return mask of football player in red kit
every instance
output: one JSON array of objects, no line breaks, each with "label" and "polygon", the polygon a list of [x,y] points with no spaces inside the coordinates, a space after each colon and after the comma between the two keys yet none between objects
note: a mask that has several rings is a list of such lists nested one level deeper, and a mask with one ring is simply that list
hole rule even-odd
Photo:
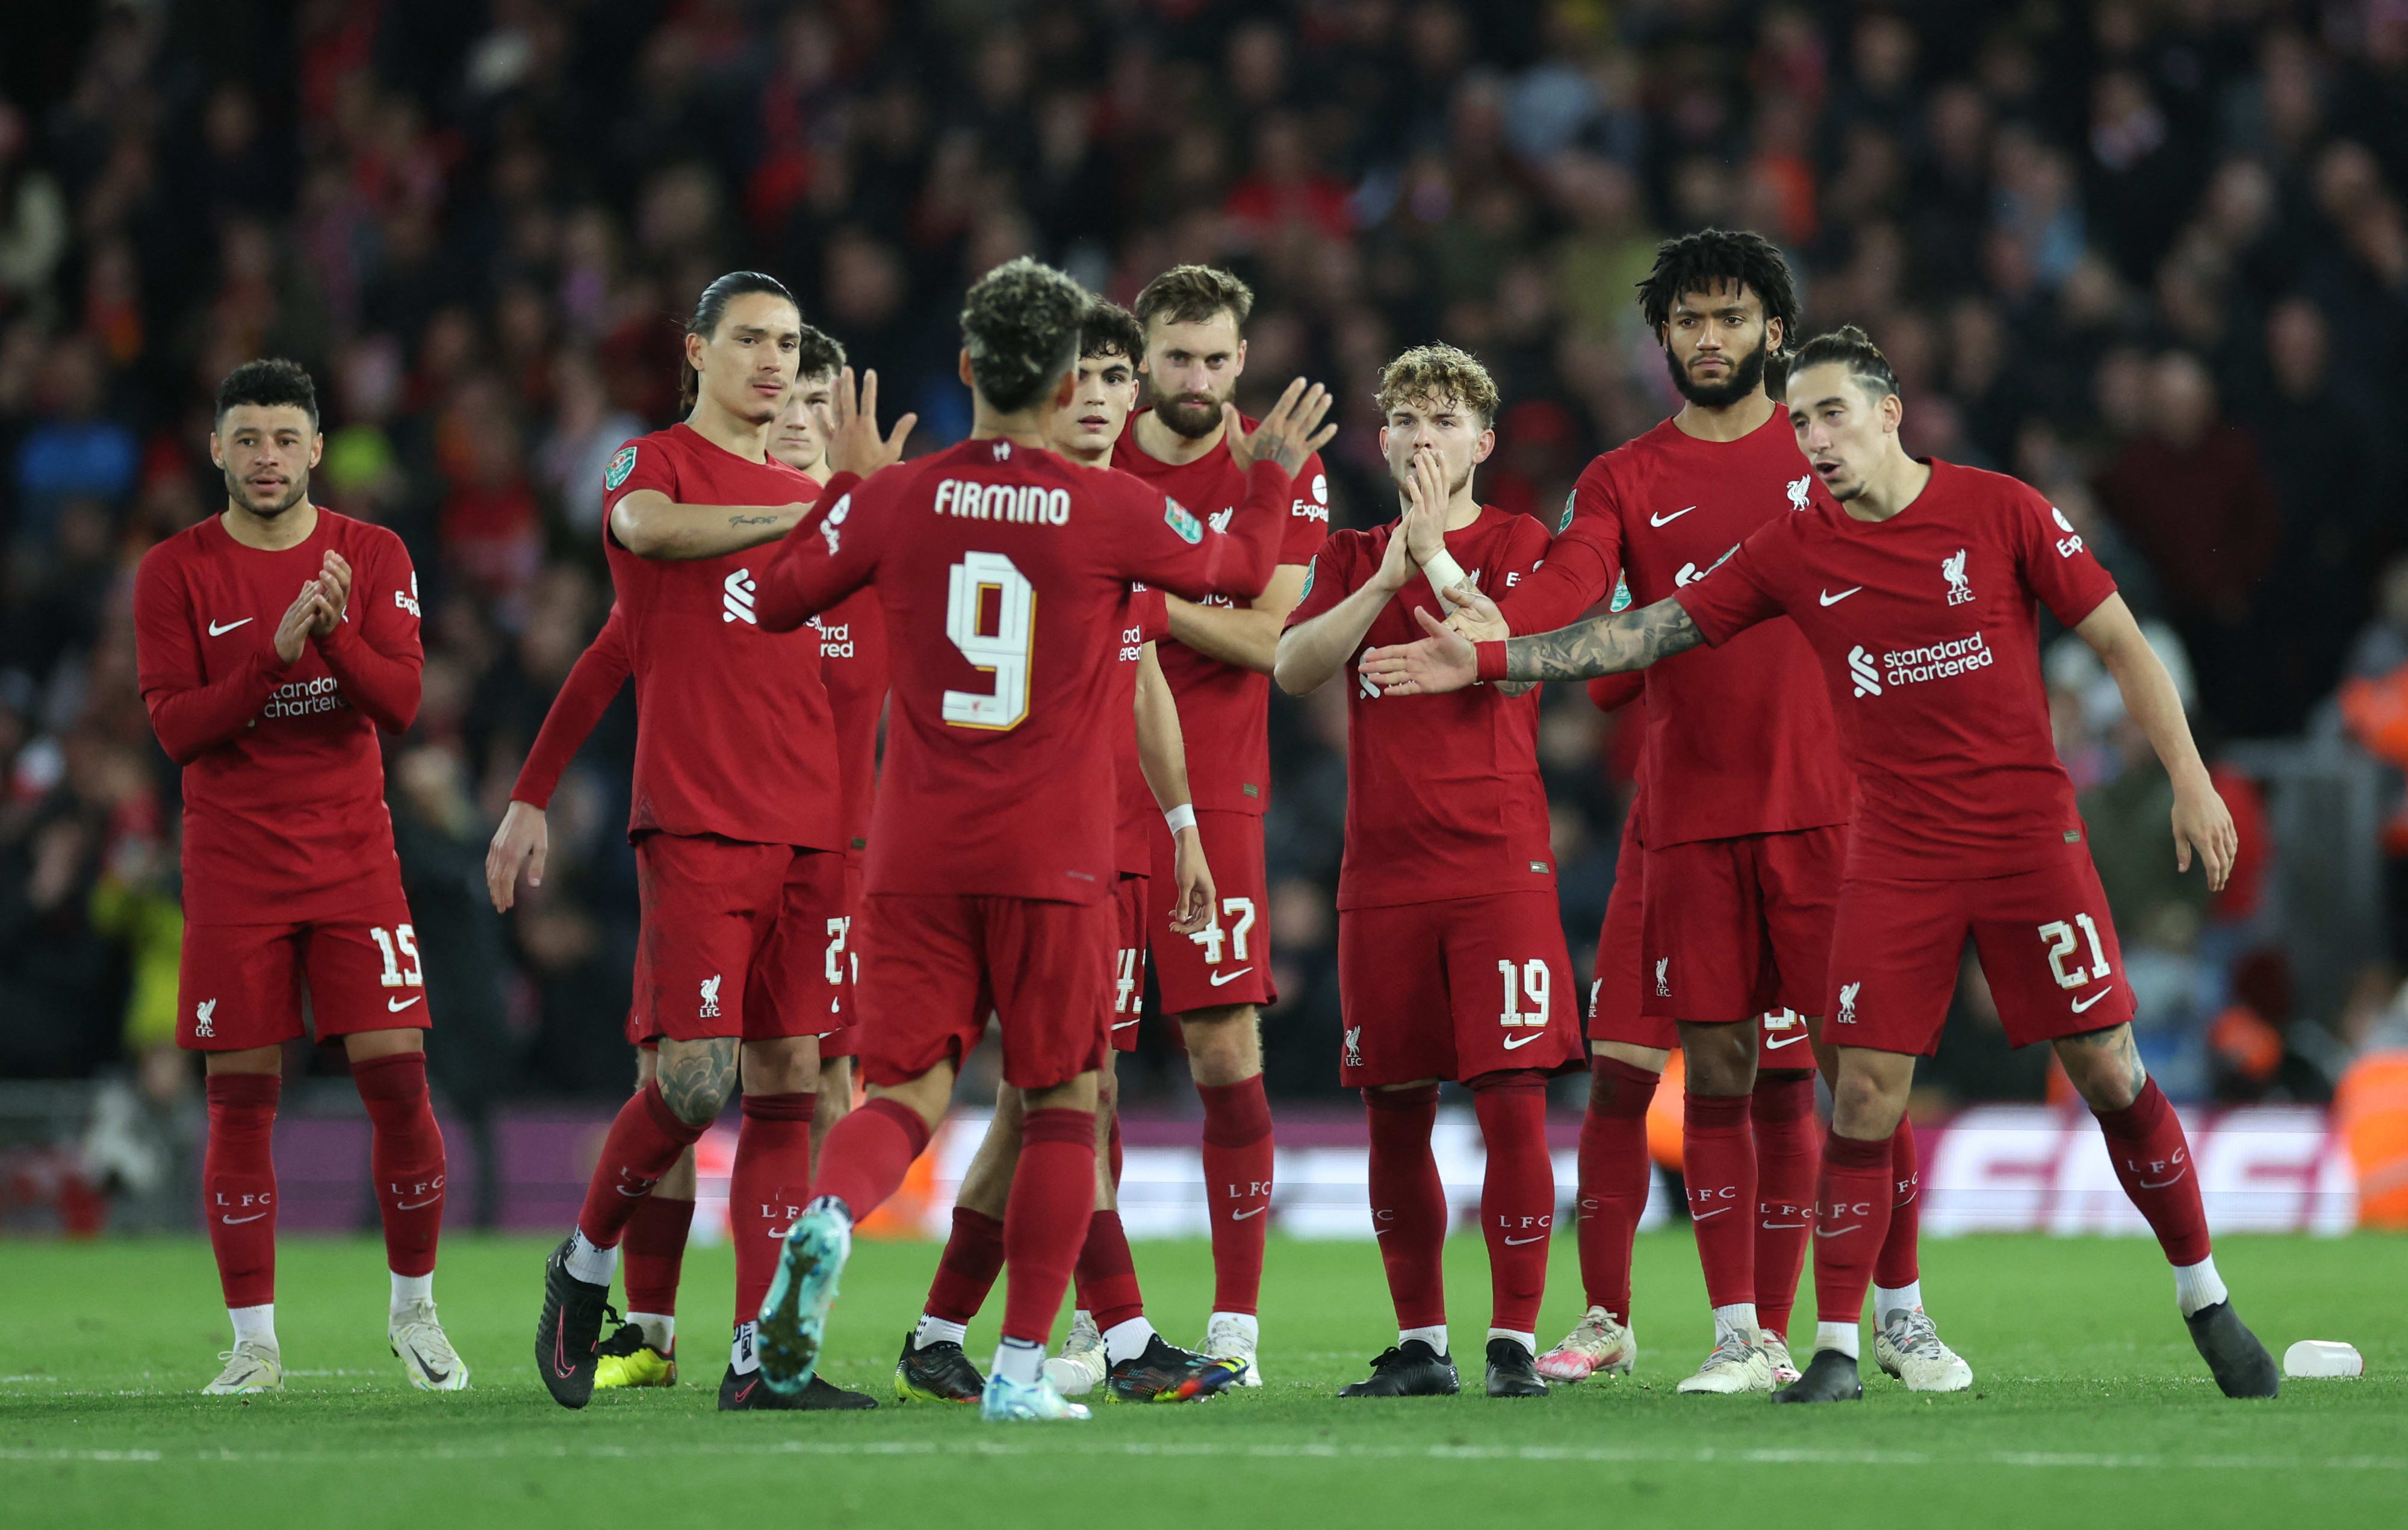
[{"label": "football player in red kit", "polygon": [[1411,641],[1413,613],[1445,609],[1409,550],[1409,536],[1440,537],[1468,582],[1501,597],[1535,571],[1547,552],[1547,528],[1529,517],[1482,505],[1470,487],[1477,466],[1494,451],[1498,389],[1477,359],[1449,345],[1409,350],[1383,369],[1381,446],[1404,507],[1400,523],[1334,535],[1316,558],[1280,646],[1274,676],[1283,691],[1300,696],[1344,673],[1349,700],[1347,822],[1337,908],[1343,1034],[1340,1079],[1362,1091],[1370,1130],[1369,1200],[1400,1333],[1365,1380],[1341,1389],[1340,1397],[1455,1394],[1459,1384],[1447,1336],[1441,1259],[1449,1214],[1430,1144],[1441,1079],[1469,1086],[1487,1153],[1480,1214],[1492,1272],[1492,1317],[1485,1342],[1485,1392],[1494,1398],[1546,1395],[1533,1362],[1555,1198],[1545,1129],[1545,1079],[1583,1059],[1572,975],[1559,921],[1546,797],[1536,757],[1540,700],[1533,687],[1486,687],[1442,699],[1388,698],[1353,671],[1368,644]]},{"label": "football player in red kit", "polygon": [[[1300,596],[1307,566],[1327,535],[1326,473],[1316,457],[1301,466],[1282,535],[1278,570],[1268,588],[1252,600],[1168,601],[1169,640],[1158,647],[1161,663],[1190,734],[1217,741],[1190,762],[1198,830],[1215,873],[1219,902],[1212,923],[1191,936],[1172,931],[1166,920],[1173,889],[1171,837],[1154,830],[1152,952],[1163,1009],[1176,1019],[1203,1109],[1201,1153],[1215,1271],[1215,1293],[1201,1350],[1244,1363],[1243,1385],[1259,1386],[1257,1306],[1274,1165],[1272,1125],[1263,1083],[1258,1008],[1273,1002],[1262,817],[1268,805],[1268,684],[1283,622]],[[1226,444],[1224,417],[1245,365],[1243,328],[1254,297],[1245,283],[1224,270],[1185,264],[1156,276],[1136,296],[1135,314],[1144,329],[1147,406],[1133,418],[1113,452],[1113,466],[1137,475],[1218,527],[1244,495],[1243,472]]]},{"label": "football player in red kit", "polygon": [[[634,670],[623,610],[615,602],[602,629],[571,669],[527,754],[486,859],[487,883],[497,911],[512,907],[519,875],[539,887],[548,845],[546,809],[565,770]],[[690,1147],[637,1207],[623,1240],[627,1320],[597,1347],[595,1388],[675,1385],[675,1301],[695,1203],[695,1159]],[[882,649],[868,634],[846,640],[840,660],[828,655],[833,644],[823,634],[822,661],[838,736],[848,827],[857,833],[866,826],[867,793],[874,777],[876,709],[883,695]],[[794,354],[797,379],[771,436],[769,455],[804,474],[815,496],[832,393],[845,357],[840,343],[804,324]],[[813,1148],[850,1104],[850,1048],[841,1031],[823,1039],[811,1124]],[[731,529],[724,549],[734,553],[781,535],[774,517],[763,524]],[[652,1081],[658,1043],[648,1040],[637,1048],[638,1091]],[[844,961],[841,921],[827,933],[829,964]],[[865,700],[873,666],[878,698]],[[856,810],[856,781],[864,796]]]},{"label": "football player in red kit", "polygon": [[[813,483],[769,455],[767,444],[795,383],[803,334],[797,308],[781,284],[759,272],[733,272],[707,287],[687,327],[683,384],[687,421],[623,446],[606,476],[606,546],[637,689],[638,729],[630,826],[642,905],[630,1041],[659,1041],[656,1075],[619,1113],[602,1148],[576,1228],[547,1262],[535,1361],[555,1401],[580,1408],[591,1398],[605,1305],[621,1242],[638,1205],[739,1090],[744,1100],[729,1198],[739,1315],[753,1311],[768,1284],[779,1237],[808,1186],[820,1037],[841,1027],[841,983],[826,956],[831,933],[845,918],[840,784],[833,722],[815,634],[764,628],[757,616],[758,537],[796,524]],[[718,1399],[721,1408],[873,1407],[872,1399],[822,1385],[792,1396],[759,1387],[750,1321],[737,1322]]]},{"label": "football player in red kit", "polygon": [[[1095,1205],[1096,1073],[1110,1041],[1115,907],[1113,714],[1128,704],[1112,681],[1130,580],[1197,599],[1214,592],[1251,599],[1270,581],[1281,522],[1327,397],[1297,382],[1253,437],[1231,435],[1251,467],[1249,494],[1225,536],[1177,501],[1051,452],[1053,416],[1070,399],[1088,296],[1065,276],[1024,258],[996,268],[971,288],[963,315],[962,373],[973,390],[973,433],[964,443],[865,480],[833,477],[812,519],[786,539],[762,582],[759,611],[766,627],[796,626],[867,585],[876,590],[892,642],[893,718],[872,831],[860,938],[866,1104],[836,1127],[760,1316],[764,1376],[773,1388],[810,1384],[853,1223],[891,1195],[947,1110],[959,1061],[998,1016],[1004,1080],[1023,1090],[1022,1143],[1004,1221],[1009,1277],[1000,1345],[981,1404],[988,1420],[1085,1418],[1041,1376],[1046,1345]],[[855,413],[840,387],[835,466],[877,468],[894,455],[878,445],[872,397]]]},{"label": "football player in red kit", "polygon": [[417,581],[400,540],[388,530],[315,506],[308,488],[324,444],[309,375],[289,360],[257,360],[236,368],[219,386],[210,447],[227,486],[224,511],[151,549],[139,566],[135,595],[139,686],[160,743],[182,770],[185,928],[179,977],[179,1045],[205,1053],[209,1127],[203,1168],[204,1211],[236,1339],[208,1394],[281,1390],[283,1368],[273,1320],[277,1187],[270,1145],[286,1042],[302,1036],[305,992],[318,1042],[342,1041],[372,1127],[370,1163],[392,1276],[388,1340],[418,1389],[461,1391],[470,1377],[438,1322],[431,1290],[445,1189],[445,1148],[430,1105],[422,1036],[429,1025],[419,954],[394,850],[377,731],[404,731],[419,708],[422,654]]},{"label": "football player in red kit", "polygon": [[1825,1043],[1835,1052],[1834,1116],[1818,1178],[1813,1249],[1818,1322],[1813,1358],[1779,1402],[1857,1399],[1860,1308],[1891,1214],[1889,1140],[1904,1111],[1916,1058],[1937,1047],[1964,942],[1974,942],[2011,1043],[2047,1041],[2100,1125],[2117,1177],[2174,1265],[2176,1301],[2197,1347],[2228,1396],[2273,1396],[2280,1383],[2270,1354],[2236,1316],[2214,1266],[2197,1175],[2180,1119],[2139,1062],[2129,1026],[2134,1003],[2068,776],[2055,750],[2037,654],[2036,607],[2042,604],[2095,649],[2172,779],[2172,842],[2179,868],[2200,857],[2212,888],[2227,880],[2237,834],[2196,750],[2175,688],[2106,574],[2063,515],[2026,485],[2001,475],[1907,456],[1898,436],[1903,411],[1886,359],[1853,327],[1800,347],[1787,381],[1787,416],[1800,449],[1835,500],[1771,522],[1747,539],[1718,571],[1659,602],[1539,636],[1474,645],[1454,632],[1371,656],[1374,682],[1412,691],[1453,689],[1480,679],[1570,679],[1641,668],[1787,614],[1813,651],[1845,732],[1860,787],[1827,976]]},{"label": "football player in red kit", "polygon": [[[1134,1047],[1141,1015],[1153,833],[1156,821],[1174,823],[1181,892],[1173,902],[1174,931],[1204,929],[1217,904],[1192,811],[1179,714],[1154,654],[1167,620],[1162,592],[1133,585],[1116,655],[1115,686],[1129,692],[1131,727],[1115,726],[1117,956],[1113,970],[1111,1042],[1098,1075],[1096,1204],[1074,1271],[1075,1305],[1070,1331],[1060,1354],[1045,1363],[1045,1374],[1064,1396],[1084,1395],[1102,1384],[1123,1401],[1187,1401],[1211,1395],[1235,1379],[1236,1366],[1169,1345],[1149,1322],[1116,1201],[1120,1148],[1114,1058]],[[896,1394],[905,1399],[972,1404],[982,1397],[985,1379],[962,1350],[962,1338],[1004,1265],[1003,1221],[1020,1148],[1021,1090],[999,1084],[996,1113],[956,1193],[951,1230],[921,1318],[905,1341],[894,1376]],[[1136,399],[1142,331],[1127,310],[1097,298],[1083,320],[1074,397],[1053,419],[1051,444],[1064,456],[1104,471]],[[847,599],[848,609],[875,599],[867,590]]]},{"label": "football player in red kit", "polygon": [[[1762,1318],[1788,1319],[1805,1243],[1804,1219],[1781,1211],[1810,1194],[1813,1073],[1802,1052],[1756,1067],[1762,1014],[1782,1009],[1815,1015],[1854,796],[1829,703],[1813,681],[1813,658],[1793,626],[1775,622],[1724,650],[1687,654],[1647,674],[1642,775],[1679,788],[1641,794],[1633,834],[1643,869],[1638,1003],[1598,1008],[1585,1162],[1607,1180],[1635,1181],[1645,1112],[1670,1046],[1684,1050],[1684,1172],[1716,1342],[1684,1393],[1764,1393],[1795,1372],[1784,1332]],[[1760,526],[1826,503],[1763,380],[1797,323],[1795,286],[1779,251],[1756,235],[1711,229],[1665,242],[1640,290],[1640,305],[1685,405],[1672,419],[1593,462],[1578,482],[1544,569],[1494,609],[1466,611],[1455,625],[1476,638],[1557,628],[1624,583],[1641,606],[1694,584]],[[1962,1391],[1972,1377],[1924,1314],[1915,1262],[1916,1175],[1912,1128],[1901,1122],[1896,1147],[1900,1215],[1882,1266],[1880,1357],[1914,1390]],[[1630,1352],[1627,1311],[1593,1310],[1541,1366],[1558,1375]],[[1627,1196],[1582,1196],[1598,1201],[1598,1234],[1629,1207]]]}]

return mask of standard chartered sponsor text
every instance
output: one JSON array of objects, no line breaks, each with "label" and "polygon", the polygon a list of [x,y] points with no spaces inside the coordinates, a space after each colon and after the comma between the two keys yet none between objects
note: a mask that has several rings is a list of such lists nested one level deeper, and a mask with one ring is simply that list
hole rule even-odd
[{"label": "standard chartered sponsor text", "polygon": [[262,716],[267,718],[293,718],[329,713],[349,707],[351,703],[340,694],[338,682],[331,676],[321,676],[310,679],[287,683],[272,692],[263,709]]},{"label": "standard chartered sponsor text", "polygon": [[1882,656],[1885,685],[1895,686],[1963,674],[1993,664],[1996,653],[1987,646],[1984,634],[1978,631],[1962,638],[1925,646],[1885,652]]}]

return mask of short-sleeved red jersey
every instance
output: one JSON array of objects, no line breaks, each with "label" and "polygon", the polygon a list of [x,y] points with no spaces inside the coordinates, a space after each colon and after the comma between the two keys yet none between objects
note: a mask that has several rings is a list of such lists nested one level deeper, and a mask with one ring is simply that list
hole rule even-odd
[{"label": "short-sleeved red jersey", "polygon": [[630,492],[652,488],[684,505],[779,505],[815,499],[814,482],[772,457],[757,463],[725,451],[681,423],[627,443],[613,459],[605,489],[605,543],[633,667],[638,722],[629,834],[656,830],[833,850],[846,844],[833,716],[822,672],[819,632],[770,632],[756,618],[757,579],[777,549],[775,542],[718,558],[654,560],[631,554],[608,529],[607,512]]},{"label": "short-sleeved red jersey", "polygon": [[[1854,760],[1861,794],[1848,860],[1851,877],[1915,880],[2014,874],[2060,860],[2083,837],[2072,786],[2056,753],[2037,648],[2036,599],[2070,627],[2090,614],[2116,587],[2061,513],[2032,489],[2006,476],[1934,460],[1928,485],[1902,512],[1883,523],[1859,522],[1835,504],[1776,519],[1750,539],[1720,570],[1675,596],[1709,642],[1726,645],[1746,628],[1787,613],[1814,649]],[[1651,797],[1677,791],[1679,777],[1653,776]]]},{"label": "short-sleeved red jersey", "polygon": [[1134,709],[1136,686],[1145,642],[1160,641],[1168,631],[1168,607],[1161,591],[1132,584],[1122,621],[1122,632],[1116,650],[1115,686],[1128,726],[1118,732],[1115,760],[1119,810],[1115,838],[1117,868],[1124,874],[1151,875],[1153,834],[1161,811],[1143,774],[1135,725]]},{"label": "short-sleeved red jersey", "polygon": [[[1693,650],[1660,661],[1646,672],[1647,725],[1642,749],[1646,769],[1668,789],[1647,795],[1643,830],[1650,846],[1843,824],[1854,809],[1850,781],[1827,700],[1814,683],[1814,659],[1795,628],[1776,623],[1725,648]],[[1644,607],[1697,582],[1762,526],[1831,503],[1799,451],[1784,411],[1776,409],[1763,426],[1736,441],[1713,442],[1689,436],[1670,420],[1592,462],[1574,486],[1567,526],[1551,546],[1546,566],[1503,611],[1514,633],[1526,634],[1566,625],[1626,581],[1632,604]]]},{"label": "short-sleeved red jersey", "polygon": [[580,655],[555,695],[514,783],[511,798],[546,810],[566,768],[633,671],[622,610],[614,603],[600,631]]},{"label": "short-sleeved red jersey", "polygon": [[811,621],[819,635],[824,681],[832,709],[839,761],[843,830],[848,846],[858,851],[866,846],[877,778],[877,735],[888,688],[888,654],[883,616],[873,595],[865,590]]},{"label": "short-sleeved red jersey", "polygon": [[[1182,726],[1191,737],[1213,740],[1212,747],[1189,754],[1190,783],[1196,808],[1261,816],[1268,806],[1271,787],[1268,743],[1268,675],[1208,657],[1170,639],[1158,643],[1157,656],[1181,709]],[[1176,466],[1154,457],[1139,446],[1134,414],[1114,447],[1111,464],[1175,500],[1217,528],[1227,529],[1230,512],[1247,496],[1246,475],[1238,469],[1225,439],[1195,461]],[[1325,467],[1316,453],[1300,466],[1281,535],[1279,564],[1307,565],[1328,536],[1329,505]],[[1236,602],[1217,596],[1201,603],[1229,607]],[[1240,416],[1249,432],[1257,423]]]},{"label": "short-sleeved red jersey", "polygon": [[[397,904],[402,897],[376,729],[405,730],[418,709],[423,656],[415,574],[400,540],[389,530],[320,508],[311,537],[293,548],[268,552],[238,543],[214,516],[151,548],[139,566],[135,597],[139,685],[161,744],[183,769],[183,871],[187,918],[208,925],[318,921]],[[339,554],[353,570],[344,619],[325,640],[308,642],[290,667],[274,654],[274,632],[304,584],[319,575],[327,550]]]},{"label": "short-sleeved red jersey", "polygon": [[[1535,753],[1541,700],[1536,688],[1515,698],[1484,686],[1436,697],[1386,697],[1369,690],[1356,669],[1364,648],[1412,642],[1425,634],[1412,613],[1416,608],[1445,615],[1426,580],[1415,576],[1381,611],[1345,668],[1349,685],[1347,816],[1337,907],[1344,909],[1436,902],[1555,888],[1547,801]],[[1533,573],[1546,555],[1549,537],[1542,524],[1527,516],[1485,506],[1476,521],[1445,536],[1446,548],[1480,589],[1501,602]],[[1364,531],[1345,530],[1333,535],[1313,564],[1306,594],[1289,619],[1290,627],[1325,613],[1364,585],[1380,567],[1397,523]]]},{"label": "short-sleeved red jersey", "polygon": [[1269,581],[1290,478],[1275,463],[1257,463],[1227,536],[1140,482],[997,439],[975,439],[864,481],[838,474],[815,512],[785,538],[761,579],[760,613],[765,627],[796,627],[864,587],[875,588],[889,637],[891,700],[885,765],[873,813],[866,886],[870,893],[995,895],[1090,903],[1111,895],[1116,871],[1115,737],[1132,726],[1128,696],[1115,682],[1127,585],[1137,579],[1194,599],[1214,590],[1251,598]]}]

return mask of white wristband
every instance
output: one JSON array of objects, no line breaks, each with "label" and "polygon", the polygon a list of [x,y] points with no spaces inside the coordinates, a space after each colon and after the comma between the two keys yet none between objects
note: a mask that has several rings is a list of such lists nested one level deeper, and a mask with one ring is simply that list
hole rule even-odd
[{"label": "white wristband", "polygon": [[[1422,568],[1435,594],[1468,582],[1468,576],[1448,552],[1442,547]],[[1445,604],[1441,594],[1441,610],[1451,613],[1454,608]]]},{"label": "white wristband", "polygon": [[1169,830],[1174,834],[1183,830],[1195,827],[1197,818],[1192,803],[1182,803],[1167,811],[1164,816]]}]

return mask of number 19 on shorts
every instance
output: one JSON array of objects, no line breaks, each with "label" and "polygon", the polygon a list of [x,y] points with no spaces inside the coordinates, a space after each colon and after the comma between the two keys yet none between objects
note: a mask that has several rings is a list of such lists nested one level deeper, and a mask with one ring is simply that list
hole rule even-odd
[{"label": "number 19 on shorts", "polygon": [[1519,963],[1501,958],[1496,962],[1502,982],[1503,1004],[1499,1024],[1509,1027],[1545,1027],[1550,1014],[1551,971],[1543,960],[1534,959]]}]

